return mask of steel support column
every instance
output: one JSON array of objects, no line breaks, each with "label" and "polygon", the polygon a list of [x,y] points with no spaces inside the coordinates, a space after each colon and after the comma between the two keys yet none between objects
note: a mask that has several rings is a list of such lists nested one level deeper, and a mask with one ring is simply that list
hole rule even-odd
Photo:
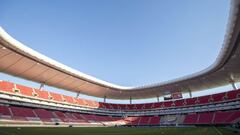
[{"label": "steel support column", "polygon": [[39,90],[43,90],[44,86],[45,86],[44,83],[41,83],[39,89]]}]

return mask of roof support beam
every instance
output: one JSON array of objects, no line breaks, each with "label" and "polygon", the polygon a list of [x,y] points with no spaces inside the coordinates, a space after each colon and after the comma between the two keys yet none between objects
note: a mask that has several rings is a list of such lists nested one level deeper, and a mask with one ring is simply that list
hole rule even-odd
[{"label": "roof support beam", "polygon": [[41,83],[39,89],[39,90],[43,90],[43,89],[45,85],[44,83]]},{"label": "roof support beam", "polygon": [[103,101],[105,104],[106,102],[106,96],[104,96]]},{"label": "roof support beam", "polygon": [[130,104],[132,104],[132,97],[130,95]]},{"label": "roof support beam", "polygon": [[156,99],[157,97],[157,102],[160,102],[160,99],[158,94],[157,96]]},{"label": "roof support beam", "polygon": [[234,81],[230,82],[232,86],[233,89],[235,90],[239,89],[238,88]]},{"label": "roof support beam", "polygon": [[233,74],[230,74],[230,79],[229,83],[231,84],[233,89],[236,90],[238,89],[235,83],[234,76]]},{"label": "roof support beam", "polygon": [[79,97],[80,93],[81,92],[77,92],[76,97],[77,99]]},{"label": "roof support beam", "polygon": [[187,90],[189,91],[189,97],[192,98],[192,93],[191,89]]}]

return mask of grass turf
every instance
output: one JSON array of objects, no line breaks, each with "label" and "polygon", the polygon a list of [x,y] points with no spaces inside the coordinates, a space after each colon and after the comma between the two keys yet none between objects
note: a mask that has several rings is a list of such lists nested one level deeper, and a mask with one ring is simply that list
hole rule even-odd
[{"label": "grass turf", "polygon": [[77,127],[71,128],[64,128],[60,127],[54,128],[43,128],[37,127],[32,128],[26,127],[26,128],[8,127],[0,127],[0,135],[239,135],[240,133],[235,133],[231,130],[230,130],[223,128],[204,127],[188,128],[106,128],[102,127],[102,128],[91,127],[89,128],[83,127],[75,128]]}]

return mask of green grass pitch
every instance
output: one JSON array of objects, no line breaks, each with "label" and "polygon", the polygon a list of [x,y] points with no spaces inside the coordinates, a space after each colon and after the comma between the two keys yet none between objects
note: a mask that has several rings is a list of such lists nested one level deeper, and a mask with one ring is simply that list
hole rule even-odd
[{"label": "green grass pitch", "polygon": [[61,127],[51,128],[42,128],[38,127],[30,128],[5,127],[0,127],[0,135],[239,135],[240,133],[235,133],[231,130],[223,128],[206,127],[180,128],[119,128],[91,127],[88,128],[84,127],[65,128]]}]

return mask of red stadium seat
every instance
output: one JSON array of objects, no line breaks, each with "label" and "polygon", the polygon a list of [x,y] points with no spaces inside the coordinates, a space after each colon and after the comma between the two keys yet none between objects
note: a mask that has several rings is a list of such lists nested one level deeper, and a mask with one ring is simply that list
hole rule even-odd
[{"label": "red stadium seat", "polygon": [[67,118],[63,112],[56,111],[52,112],[54,113],[56,117],[60,119],[61,121],[65,122],[69,122],[69,118],[68,120]]},{"label": "red stadium seat", "polygon": [[135,110],[136,109],[134,104],[131,104],[127,105],[127,104],[125,105],[129,107],[127,108],[130,110]]},{"label": "red stadium seat", "polygon": [[120,110],[124,110],[125,109],[125,105],[124,104],[120,104],[118,105],[119,109]]},{"label": "red stadium seat", "polygon": [[149,122],[152,117],[148,116],[144,116],[146,117],[141,117],[139,121],[139,125],[149,125]]},{"label": "red stadium seat", "polygon": [[234,99],[239,98],[240,94],[240,89],[236,90],[234,90],[227,92],[227,97],[229,100],[233,100]]},{"label": "red stadium seat", "polygon": [[233,111],[232,114],[233,115],[231,115],[227,118],[225,122],[228,123],[234,123],[240,120],[240,110],[236,110],[238,111]]},{"label": "red stadium seat", "polygon": [[128,117],[124,118],[124,120],[126,124],[126,125],[130,125],[131,126],[133,121],[136,121],[134,120],[138,118],[136,117]]},{"label": "red stadium seat", "polygon": [[112,118],[108,116],[104,116],[96,115],[95,116],[96,121],[101,122],[108,122],[112,121]]},{"label": "red stadium seat", "polygon": [[226,122],[229,116],[231,116],[234,112],[229,111],[227,112],[215,112],[215,115],[213,123],[216,124],[225,124],[228,122]]},{"label": "red stadium seat", "polygon": [[19,107],[10,107],[11,110],[13,115],[13,119],[23,120],[27,120],[28,117],[34,118],[32,117],[37,117],[33,112],[33,110],[29,108]]},{"label": "red stadium seat", "polygon": [[212,112],[207,112],[203,113],[200,113],[199,116],[200,114],[198,122],[196,123],[201,124],[212,124],[213,118],[214,113]]},{"label": "red stadium seat", "polygon": [[72,114],[74,113],[64,113],[65,117],[65,121],[77,123],[82,122],[79,120],[77,120],[79,119]]},{"label": "red stadium seat", "polygon": [[46,91],[42,90],[34,89],[35,92],[37,97],[40,98],[47,100],[49,100],[49,93]]},{"label": "red stadium seat", "polygon": [[63,100],[64,98],[65,102],[72,104],[75,104],[73,97],[68,96],[64,95],[63,96]]},{"label": "red stadium seat", "polygon": [[99,103],[95,101],[91,101],[93,107],[98,108],[99,107]]},{"label": "red stadium seat", "polygon": [[84,99],[83,101],[85,104],[85,106],[91,107],[95,107],[95,106],[93,102],[94,101]]},{"label": "red stadium seat", "polygon": [[152,104],[153,108],[162,108],[163,103],[159,102],[160,103],[153,103],[153,106]]},{"label": "red stadium seat", "polygon": [[167,108],[172,107],[173,103],[173,101],[165,101],[167,102],[163,102],[164,107]]},{"label": "red stadium seat", "polygon": [[95,119],[95,115],[87,114],[80,114],[82,118],[89,122],[97,122],[96,117]]},{"label": "red stadium seat", "polygon": [[175,106],[178,107],[184,106],[184,100],[178,100],[174,101]]},{"label": "red stadium seat", "polygon": [[210,103],[211,96],[209,95],[205,96],[198,97],[199,104],[203,104]]},{"label": "red stadium seat", "polygon": [[112,109],[111,104],[105,103],[104,102],[105,109]]},{"label": "red stadium seat", "polygon": [[197,103],[197,98],[189,98],[184,101],[186,101],[186,105],[196,105],[197,104],[196,101]]},{"label": "red stadium seat", "polygon": [[84,100],[83,99],[75,98],[76,102],[77,100],[78,105],[82,106],[86,106]]},{"label": "red stadium seat", "polygon": [[188,114],[186,115],[183,123],[186,124],[196,124],[198,120],[199,116],[200,115],[193,113],[195,114]]},{"label": "red stadium seat", "polygon": [[153,104],[151,103],[146,103],[142,108],[144,107],[144,109],[151,109],[155,108]]},{"label": "red stadium seat", "polygon": [[135,107],[135,109],[140,110],[141,110],[144,104],[136,104]]},{"label": "red stadium seat", "polygon": [[132,117],[132,122],[131,120],[132,125],[138,126],[139,124],[139,122],[141,118],[139,117]]},{"label": "red stadium seat", "polygon": [[34,111],[37,116],[44,122],[53,122],[52,119],[57,118],[53,116],[52,112],[47,110],[41,109],[35,109]]},{"label": "red stadium seat", "polygon": [[151,117],[149,121],[149,125],[159,125],[160,123],[161,117],[159,116],[155,116]]},{"label": "red stadium seat", "polygon": [[106,107],[104,103],[100,102],[99,103],[99,108],[106,109]]},{"label": "red stadium seat", "polygon": [[73,113],[72,115],[74,115],[72,116],[76,118],[78,123],[90,123],[88,121],[83,118],[81,114],[77,113]]},{"label": "red stadium seat", "polygon": [[8,106],[1,106],[0,104],[0,116],[3,115],[11,116],[11,114]]},{"label": "red stadium seat", "polygon": [[224,101],[224,96],[225,98],[226,93],[219,93],[217,94],[213,94],[212,96],[213,102],[219,102]]},{"label": "red stadium seat", "polygon": [[27,87],[22,85],[16,84],[16,89],[19,89],[21,94],[25,96],[28,96],[33,97],[33,88]]},{"label": "red stadium seat", "polygon": [[124,104],[123,110],[124,109],[125,110],[129,110],[129,108],[128,104]]},{"label": "red stadium seat", "polygon": [[119,104],[112,104],[112,106],[111,104],[112,108],[117,110],[119,108],[118,105]]},{"label": "red stadium seat", "polygon": [[49,91],[49,96],[52,97],[52,100],[60,102],[64,102],[62,98],[62,95],[56,93],[50,92]]},{"label": "red stadium seat", "polygon": [[14,84],[10,82],[0,81],[0,91],[12,93],[14,93]]}]

